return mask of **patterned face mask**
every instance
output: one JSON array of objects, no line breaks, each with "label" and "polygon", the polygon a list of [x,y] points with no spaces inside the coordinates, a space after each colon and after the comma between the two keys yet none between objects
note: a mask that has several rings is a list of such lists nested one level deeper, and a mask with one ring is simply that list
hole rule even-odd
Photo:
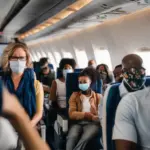
[{"label": "patterned face mask", "polygon": [[123,74],[124,80],[129,86],[132,90],[138,90],[142,88],[142,87],[145,83],[145,69],[143,68],[138,69],[136,68],[129,68],[131,69],[126,70],[128,69],[123,69]]}]

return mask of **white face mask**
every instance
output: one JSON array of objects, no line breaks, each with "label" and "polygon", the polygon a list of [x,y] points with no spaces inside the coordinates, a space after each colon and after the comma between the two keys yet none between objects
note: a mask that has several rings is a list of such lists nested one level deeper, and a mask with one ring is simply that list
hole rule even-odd
[{"label": "white face mask", "polygon": [[74,71],[71,69],[63,69],[63,75],[66,80],[67,74],[68,73],[72,73]]},{"label": "white face mask", "polygon": [[12,71],[13,72],[19,74],[19,73],[23,73],[26,67],[26,61],[16,60],[18,61],[10,61],[10,67]]}]

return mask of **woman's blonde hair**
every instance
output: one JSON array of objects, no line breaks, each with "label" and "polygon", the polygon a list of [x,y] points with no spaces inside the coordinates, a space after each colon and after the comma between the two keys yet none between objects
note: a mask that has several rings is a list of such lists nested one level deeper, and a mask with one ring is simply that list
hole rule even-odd
[{"label": "woman's blonde hair", "polygon": [[4,50],[3,55],[2,53],[1,65],[4,71],[9,71],[10,69],[9,64],[9,60],[11,56],[12,56],[14,52],[17,48],[21,48],[25,51],[26,55],[26,63],[27,61],[26,65],[29,69],[31,66],[31,61],[30,57],[29,50],[26,44],[22,43],[12,43],[8,44],[8,45]]}]

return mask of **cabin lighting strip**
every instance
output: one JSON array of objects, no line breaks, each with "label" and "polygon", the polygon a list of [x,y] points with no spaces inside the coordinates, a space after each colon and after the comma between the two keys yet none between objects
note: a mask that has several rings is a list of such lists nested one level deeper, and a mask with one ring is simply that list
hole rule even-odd
[{"label": "cabin lighting strip", "polygon": [[54,16],[48,19],[42,23],[36,26],[30,30],[18,36],[20,37],[17,37],[21,40],[26,38],[43,30],[55,24],[65,18],[79,10],[90,3],[91,2],[94,0],[77,0],[76,2],[69,6],[64,9]]}]

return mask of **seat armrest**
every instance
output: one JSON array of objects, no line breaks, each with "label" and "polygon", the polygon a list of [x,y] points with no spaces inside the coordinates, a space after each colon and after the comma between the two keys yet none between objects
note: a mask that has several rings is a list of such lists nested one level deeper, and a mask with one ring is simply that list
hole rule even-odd
[{"label": "seat armrest", "polygon": [[40,120],[40,124],[39,122],[40,126],[40,133],[43,140],[46,141],[46,126],[43,120]]},{"label": "seat armrest", "polygon": [[68,118],[67,117],[63,115],[58,113],[57,116],[57,122],[62,129],[63,134],[64,133],[68,132]]}]

